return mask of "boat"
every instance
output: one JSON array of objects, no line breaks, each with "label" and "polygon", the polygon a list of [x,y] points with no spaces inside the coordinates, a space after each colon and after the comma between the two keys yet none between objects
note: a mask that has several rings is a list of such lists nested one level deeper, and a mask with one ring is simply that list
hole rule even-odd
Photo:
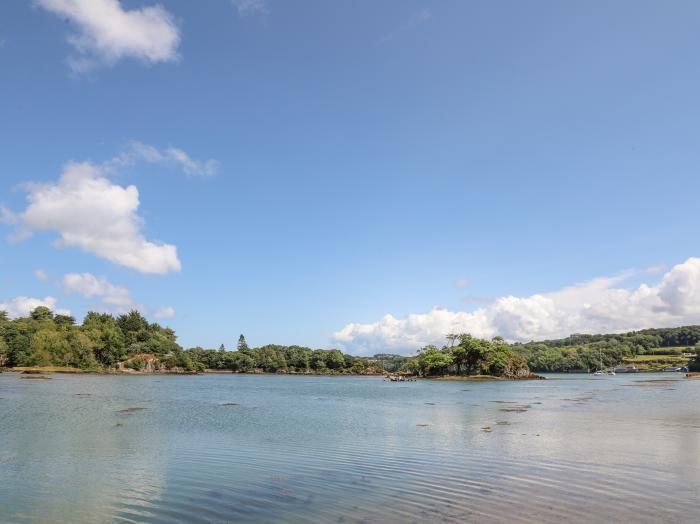
[{"label": "boat", "polygon": [[599,361],[600,365],[599,369],[594,372],[593,375],[598,376],[611,375],[615,375],[615,371],[612,368],[606,371],[604,369],[602,355],[602,351],[603,350],[599,349]]},{"label": "boat", "polygon": [[664,372],[681,372],[685,369],[681,367],[668,367],[663,369]]}]

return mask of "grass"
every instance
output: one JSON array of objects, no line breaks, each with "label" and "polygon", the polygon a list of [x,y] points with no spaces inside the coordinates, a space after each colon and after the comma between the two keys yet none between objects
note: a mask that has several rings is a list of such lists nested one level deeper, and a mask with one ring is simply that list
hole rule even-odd
[{"label": "grass", "polygon": [[689,358],[678,355],[639,355],[632,357],[627,357],[623,360],[625,365],[633,365],[637,367],[639,371],[663,371],[664,368],[669,367],[682,367],[687,365],[689,361]]},{"label": "grass", "polygon": [[625,362],[653,362],[657,361],[670,362],[686,362],[689,360],[688,357],[683,357],[679,355],[638,355],[631,357],[625,357]]}]

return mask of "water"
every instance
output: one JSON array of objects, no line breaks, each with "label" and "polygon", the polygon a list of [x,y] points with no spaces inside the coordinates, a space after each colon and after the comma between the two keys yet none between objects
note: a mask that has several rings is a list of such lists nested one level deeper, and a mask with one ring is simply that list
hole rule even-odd
[{"label": "water", "polygon": [[563,522],[700,522],[700,380],[687,380],[675,374],[566,377],[562,380],[503,382],[424,381],[392,384],[379,378],[209,375],[205,376],[87,376],[53,375],[51,380],[27,380],[16,374],[0,374],[0,522],[437,522]]}]

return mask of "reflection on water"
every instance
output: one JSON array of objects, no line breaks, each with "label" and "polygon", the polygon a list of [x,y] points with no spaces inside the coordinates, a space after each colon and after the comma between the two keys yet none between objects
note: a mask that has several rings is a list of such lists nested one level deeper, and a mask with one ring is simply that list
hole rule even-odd
[{"label": "reflection on water", "polygon": [[567,376],[560,380],[513,382],[441,382],[389,383],[376,378],[256,376],[53,376],[52,380],[20,380],[18,374],[0,374],[0,522],[272,522],[409,522],[444,521],[545,522],[576,521],[698,522],[700,518],[700,382],[675,375],[632,375],[596,378]]}]

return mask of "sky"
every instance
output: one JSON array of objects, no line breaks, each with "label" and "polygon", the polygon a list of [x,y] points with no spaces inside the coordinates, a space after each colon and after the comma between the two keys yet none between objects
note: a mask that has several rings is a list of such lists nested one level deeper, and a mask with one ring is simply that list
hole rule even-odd
[{"label": "sky", "polygon": [[695,246],[699,229],[700,93],[700,3],[689,1],[400,1],[162,0],[12,0],[0,4],[0,307],[16,317],[41,304],[81,318],[90,309],[118,314],[136,308],[152,320],[175,328],[184,347],[234,347],[241,332],[252,346],[273,343],[336,347],[353,354],[410,353],[453,332],[535,341],[580,332],[606,332],[700,323],[700,252]]}]

